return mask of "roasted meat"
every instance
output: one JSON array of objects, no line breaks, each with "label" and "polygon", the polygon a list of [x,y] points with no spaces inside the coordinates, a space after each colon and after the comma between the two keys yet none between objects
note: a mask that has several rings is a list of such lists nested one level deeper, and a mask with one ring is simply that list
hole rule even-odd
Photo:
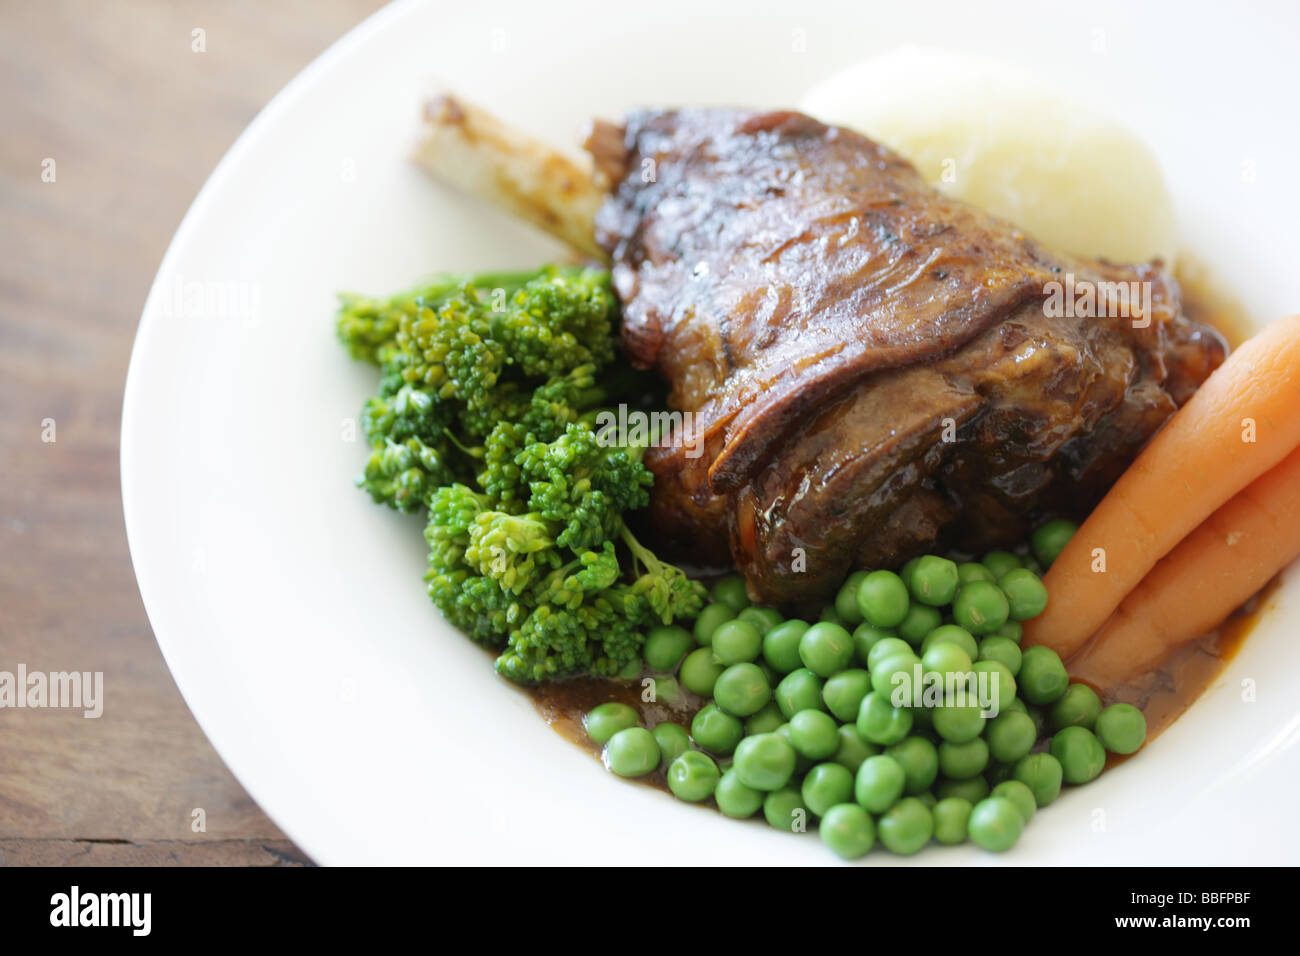
[{"label": "roasted meat", "polygon": [[1181,315],[1178,286],[1158,263],[1124,266],[1054,255],[1015,228],[929,188],[907,161],[861,135],[794,113],[713,109],[633,112],[621,130],[598,129],[596,165],[615,185],[596,217],[596,241],[609,254],[623,309],[623,346],[633,364],[658,370],[671,387],[670,404],[694,415],[686,433],[645,459],[656,477],[649,525],[699,559],[730,552],[756,601],[795,606],[825,598],[853,568],[895,566],[919,552],[945,547],[979,551],[1024,538],[1028,523],[1044,512],[1079,513],[1094,504],[1152,434],[1223,359],[1226,347],[1216,332]]}]

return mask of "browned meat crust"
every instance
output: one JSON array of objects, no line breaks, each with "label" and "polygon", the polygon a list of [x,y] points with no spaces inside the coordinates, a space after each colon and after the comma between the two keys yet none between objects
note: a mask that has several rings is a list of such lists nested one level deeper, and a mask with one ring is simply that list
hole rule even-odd
[{"label": "browned meat crust", "polygon": [[[1022,537],[1029,517],[1044,508],[1075,511],[1094,502],[1152,433],[1224,357],[1219,336],[1179,314],[1179,289],[1157,264],[1132,267],[1054,257],[1012,227],[930,189],[906,161],[865,137],[789,112],[686,110],[636,112],[627,119],[621,164],[605,150],[606,167],[626,172],[597,217],[597,242],[612,255],[615,285],[624,303],[623,345],[634,364],[655,368],[669,381],[673,407],[692,412],[704,455],[688,457],[688,443],[650,453],[646,462],[656,474],[654,513],[666,536],[714,541],[725,518],[734,558],[756,599],[786,605],[825,596],[851,567],[895,565],[918,551],[946,544],[982,549]],[[1078,283],[1145,282],[1150,301],[1105,318],[1060,315],[1045,306],[1051,287],[1068,276]]]}]

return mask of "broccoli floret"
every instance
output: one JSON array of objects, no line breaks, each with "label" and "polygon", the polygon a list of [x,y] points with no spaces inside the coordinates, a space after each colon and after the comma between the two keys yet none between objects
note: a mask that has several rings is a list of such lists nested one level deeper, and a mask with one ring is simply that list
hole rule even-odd
[{"label": "broccoli floret", "polygon": [[517,682],[532,683],[578,673],[612,677],[638,656],[645,639],[636,622],[622,614],[602,591],[575,607],[563,608],[543,605],[532,612],[512,636],[508,647],[498,658],[496,664],[498,672]]},{"label": "broccoli floret", "polygon": [[527,284],[512,297],[504,314],[493,316],[493,335],[505,344],[511,361],[517,364],[525,376],[546,378],[562,375],[580,366],[602,367],[613,359],[614,347],[611,333],[616,304],[607,273],[596,270],[577,272],[552,269]]},{"label": "broccoli floret", "polygon": [[538,276],[537,269],[527,272],[488,274],[473,277],[463,274],[445,274],[434,277],[427,283],[411,291],[384,299],[380,299],[349,293],[339,294],[340,308],[336,328],[337,336],[353,357],[383,365],[396,349],[396,339],[403,318],[414,314],[421,308],[436,309],[471,281],[477,288],[487,289],[504,301]]},{"label": "broccoli floret", "polygon": [[430,572],[427,576],[429,596],[452,625],[464,632],[474,641],[498,648],[506,646],[507,636],[524,617],[525,611],[518,600],[503,590],[495,579],[476,575],[465,569],[450,574]]},{"label": "broccoli floret", "polygon": [[645,374],[612,365],[616,303],[606,272],[552,267],[530,273],[483,277],[446,276],[418,290],[386,300],[343,297],[338,334],[351,353],[380,365],[379,393],[364,405],[360,423],[373,452],[359,483],[378,501],[406,512],[427,508],[428,592],[447,619],[477,641],[501,650],[496,669],[514,681],[533,682],[575,674],[615,675],[636,666],[646,629],[700,611],[705,589],[640,545],[627,529],[622,515],[647,503],[652,477],[640,462],[644,448],[609,447],[594,429],[601,409],[616,401],[654,401]]},{"label": "broccoli floret", "polygon": [[385,440],[371,455],[357,484],[369,493],[374,501],[404,512],[413,512],[424,506],[427,496],[440,486],[455,480],[455,475],[440,450],[424,443],[421,439],[413,437],[403,442]]},{"label": "broccoli floret", "polygon": [[482,575],[493,578],[509,593],[518,594],[533,582],[539,571],[558,563],[549,525],[538,515],[517,516],[495,510],[478,514],[469,529],[469,544],[464,553],[464,560]]},{"label": "broccoli floret", "polygon": [[624,449],[602,447],[590,425],[572,422],[554,442],[532,442],[516,456],[515,461],[529,489],[529,508],[547,519],[564,526],[556,540],[558,544],[578,550],[595,547],[616,533],[624,511],[643,507],[648,501],[648,488],[654,483],[650,473]]}]

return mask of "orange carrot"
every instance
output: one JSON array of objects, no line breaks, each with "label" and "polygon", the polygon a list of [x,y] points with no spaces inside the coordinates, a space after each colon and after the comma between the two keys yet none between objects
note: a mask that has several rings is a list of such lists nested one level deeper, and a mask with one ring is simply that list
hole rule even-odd
[{"label": "orange carrot", "polygon": [[1085,648],[1067,664],[1072,677],[1090,683],[1103,692],[1157,666],[1175,647],[1210,631],[1300,554],[1300,452],[1299,448],[1221,507],[1156,565]]},{"label": "orange carrot", "polygon": [[1047,645],[1066,658],[1077,651],[1160,559],[1226,501],[1280,461],[1300,443],[1300,315],[1278,320],[1238,347],[1158,433],[1091,514],[1052,565],[1044,580],[1051,597],[1044,613],[1025,623],[1025,643]]}]

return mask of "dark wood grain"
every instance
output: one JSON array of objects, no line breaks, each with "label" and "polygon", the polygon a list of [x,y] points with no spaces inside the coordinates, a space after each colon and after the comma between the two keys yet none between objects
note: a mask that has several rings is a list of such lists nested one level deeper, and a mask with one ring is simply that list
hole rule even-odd
[{"label": "dark wood grain", "polygon": [[[250,799],[208,744],[170,678],[141,605],[125,541],[119,488],[118,443],[123,382],[141,306],[166,245],[195,193],[231,142],[275,92],[331,42],[382,4],[375,0],[325,0],[266,3],[151,1],[119,4],[46,1],[0,5],[0,210],[0,554],[0,670],[103,671],[104,715],[97,720],[61,709],[0,709],[0,864],[300,864],[306,859]],[[195,29],[204,30],[205,52],[192,50]],[[196,809],[204,810],[205,830],[196,831]],[[42,179],[51,159],[55,181]]]}]

